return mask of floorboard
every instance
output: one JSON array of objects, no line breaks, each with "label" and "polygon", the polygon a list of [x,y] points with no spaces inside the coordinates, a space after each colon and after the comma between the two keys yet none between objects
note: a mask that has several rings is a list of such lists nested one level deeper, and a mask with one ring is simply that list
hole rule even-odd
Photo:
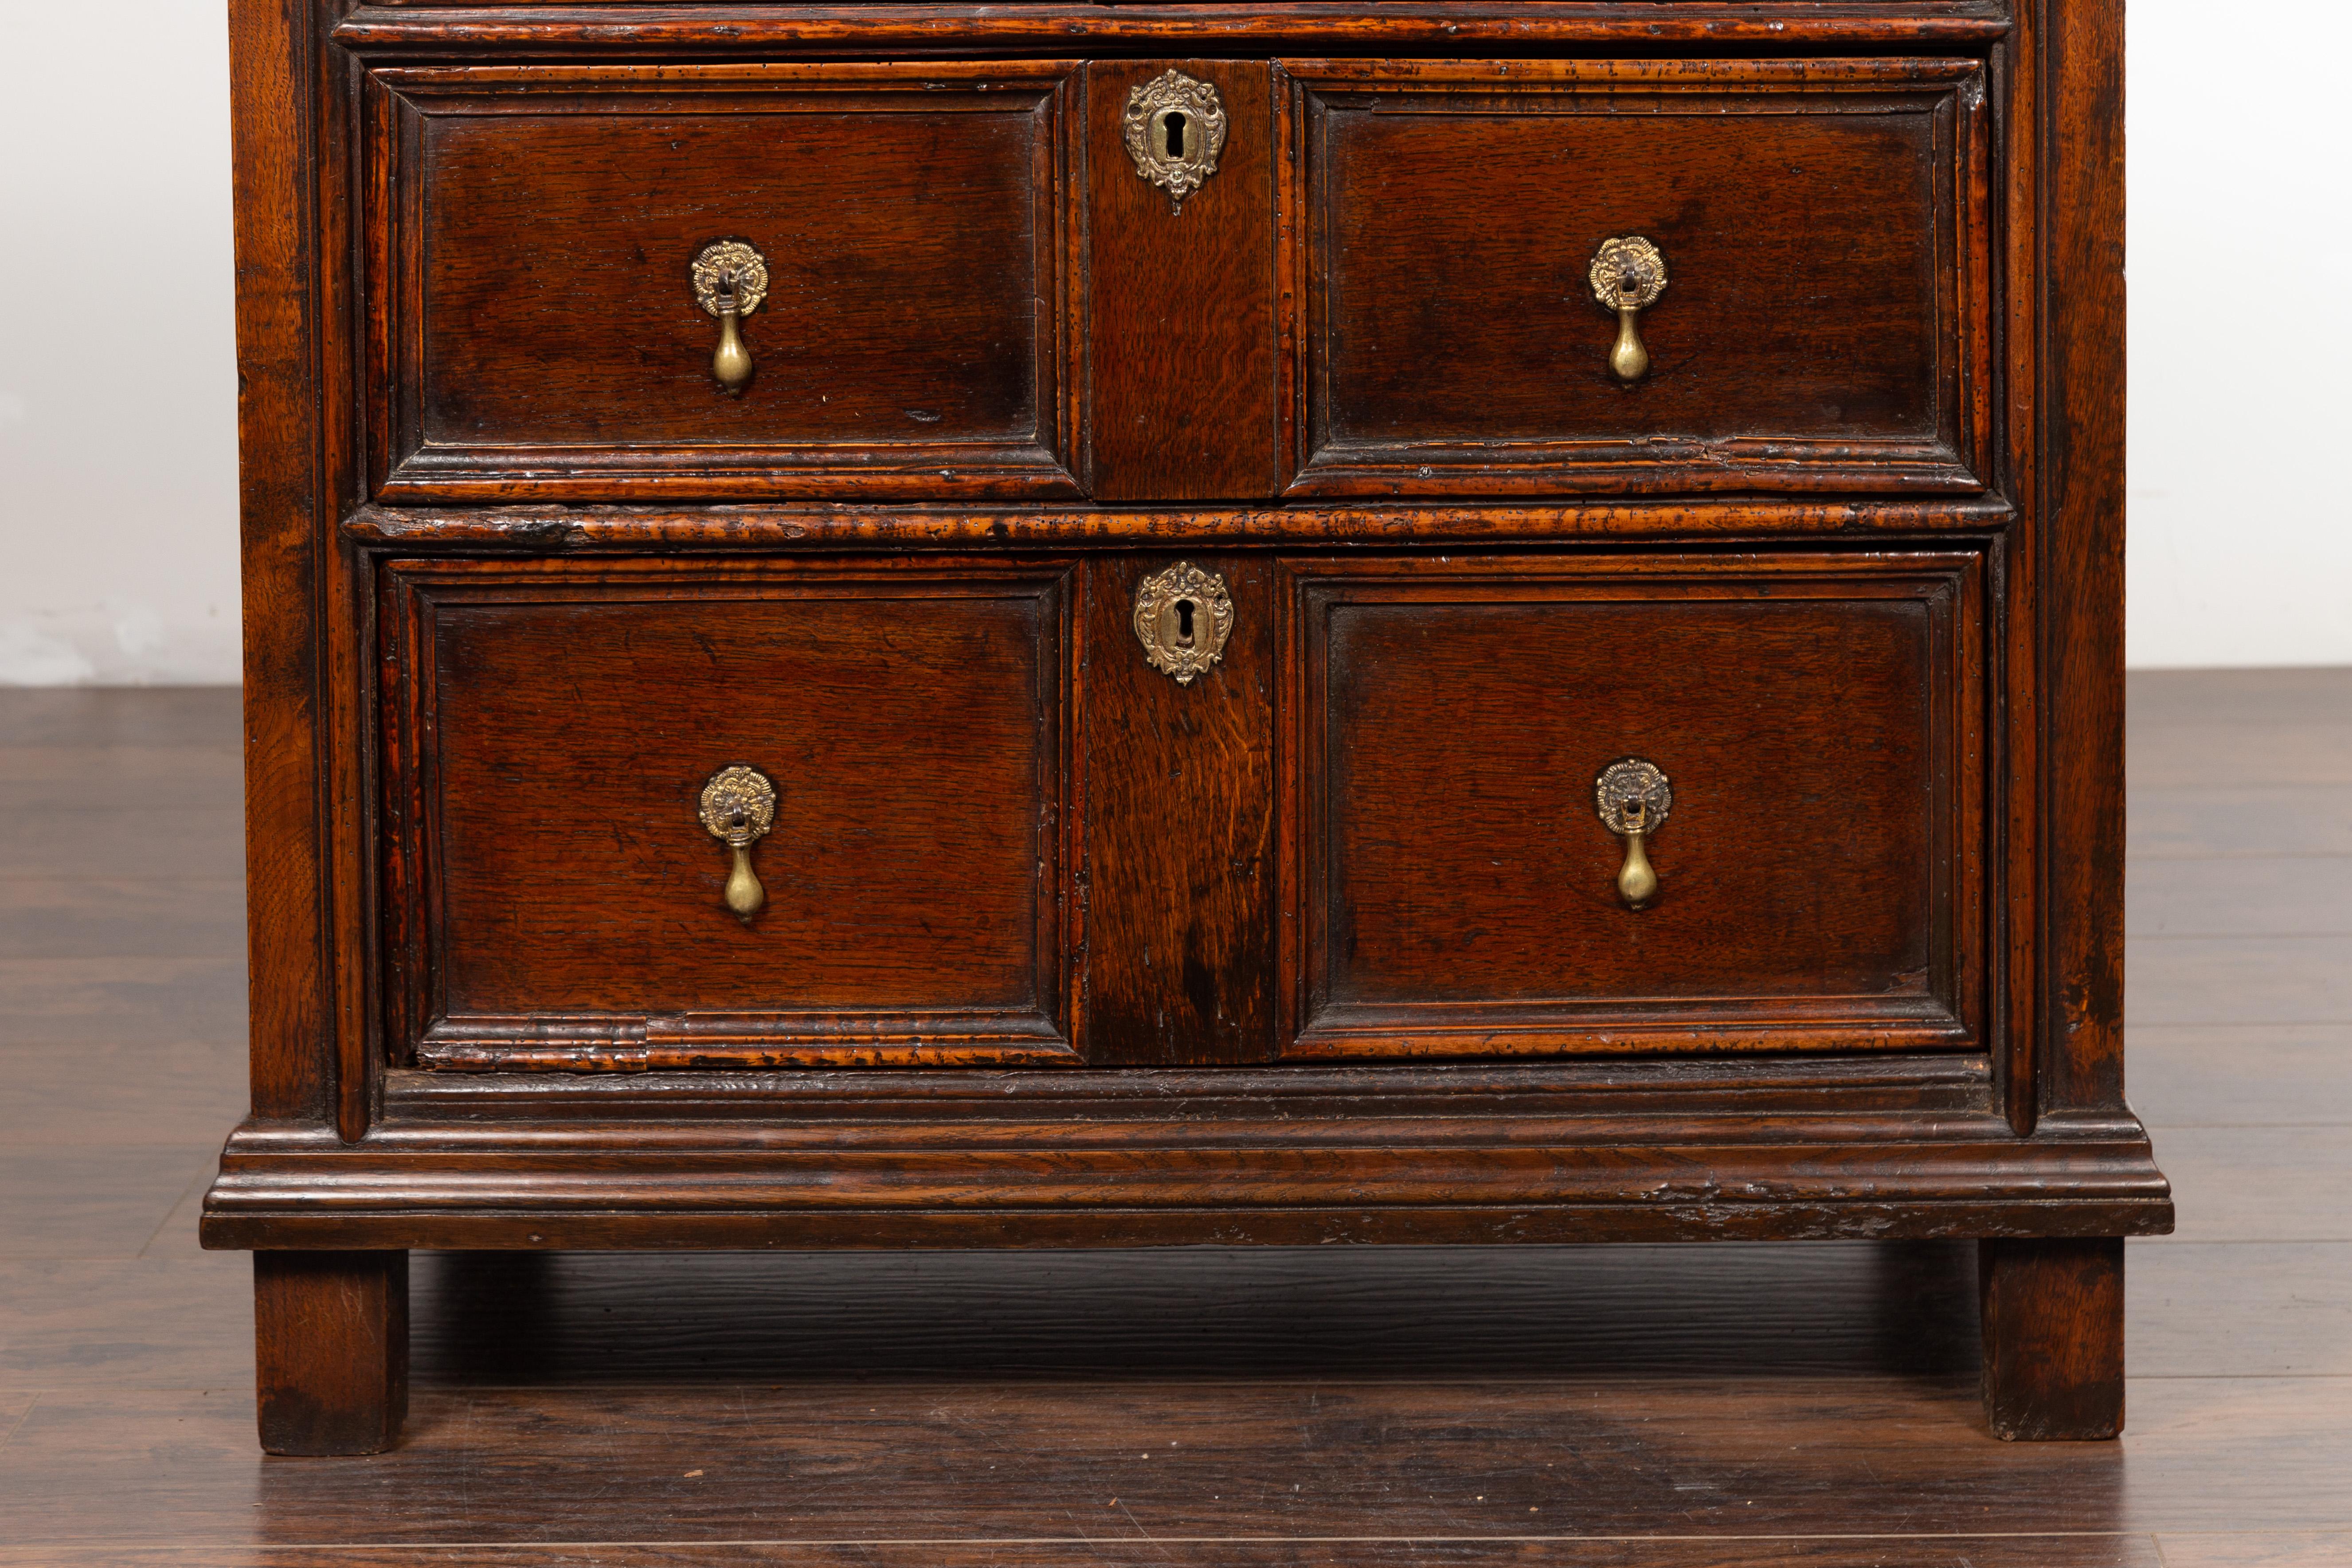
[{"label": "floorboard", "polygon": [[[246,1552],[86,1553],[70,1548],[22,1555],[0,1547],[0,1568],[25,1563],[69,1568],[244,1568],[258,1560],[273,1568],[1166,1568],[1172,1563],[1216,1563],[1222,1568],[2167,1568],[2151,1536],[1901,1536],[1858,1539],[1741,1538],[1707,1541],[1532,1537],[1508,1541],[1408,1540],[1360,1536],[1318,1541],[1211,1540],[942,1541],[842,1543],[648,1545],[592,1543],[521,1547],[477,1543],[447,1548],[278,1546],[258,1556]],[[2216,1558],[2214,1563],[2286,1561]]]},{"label": "floorboard", "polygon": [[188,879],[0,877],[0,952],[14,959],[77,958],[236,958],[245,949],[245,907],[240,879]]},{"label": "floorboard", "polygon": [[230,691],[0,693],[0,1565],[606,1568],[1104,1568],[1427,1564],[1477,1568],[2215,1568],[2352,1563],[2352,670],[2135,675],[2131,680],[2131,1083],[2181,1201],[2180,1233],[2129,1249],[2130,1430],[2115,1445],[2000,1445],[1979,1425],[1970,1249],[1956,1245],[827,1256],[419,1256],[414,1289],[416,1415],[400,1450],[368,1461],[264,1461],[253,1444],[248,1263],[194,1247],[202,1175],[243,1098],[237,703]]},{"label": "floorboard", "polygon": [[2126,968],[2126,1016],[2141,1025],[2231,1024],[2352,1024],[2352,936],[2273,936],[2264,937],[2147,939],[2131,950],[2144,960]]},{"label": "floorboard", "polygon": [[241,693],[233,687],[157,688],[0,689],[0,750],[21,752],[60,746],[79,750],[192,747],[236,754],[241,725]]},{"label": "floorboard", "polygon": [[2167,1534],[2158,1540],[2164,1568],[2313,1568],[2321,1564],[2352,1564],[2352,1533],[2280,1531],[2213,1535]]},{"label": "floorboard", "polygon": [[2126,1052],[2128,1099],[2153,1130],[2180,1127],[2352,1126],[2352,1026],[2156,1026],[2136,1023],[2129,1027]]},{"label": "floorboard", "polygon": [[2170,1237],[2148,1238],[2151,1247],[2202,1242],[2352,1241],[2352,1131],[2340,1126],[2293,1126],[2252,1130],[2231,1128],[2175,1128],[2154,1135],[2160,1164],[2176,1189],[2177,1228]]},{"label": "floorboard", "polygon": [[425,1388],[413,1399],[409,1436],[395,1452],[359,1461],[265,1464],[253,1456],[250,1396],[239,1390],[45,1393],[0,1454],[0,1509],[25,1543],[148,1545],[317,1542],[322,1526],[365,1543],[1159,1538],[1521,1535],[1776,1535],[2019,1533],[2352,1530],[2352,1435],[2340,1379],[2145,1379],[2130,1385],[2132,1436],[2120,1444],[2009,1445],[1983,1437],[1973,1379],[1759,1376],[1459,1379],[823,1380],[669,1387]]},{"label": "floorboard", "polygon": [[2352,934],[2352,857],[2310,856],[2186,859],[2142,859],[2131,865],[2127,880],[2127,929],[2138,938],[2312,936]]},{"label": "floorboard", "polygon": [[0,958],[0,1040],[15,1047],[79,1048],[94,1045],[121,1045],[145,1040],[210,1042],[244,1039],[246,1020],[245,966],[241,958],[155,959],[58,958]]},{"label": "floorboard", "polygon": [[2134,789],[2130,795],[2126,823],[2126,853],[2137,859],[2175,859],[2224,857],[2352,856],[2352,783],[2288,785],[2265,783]]}]

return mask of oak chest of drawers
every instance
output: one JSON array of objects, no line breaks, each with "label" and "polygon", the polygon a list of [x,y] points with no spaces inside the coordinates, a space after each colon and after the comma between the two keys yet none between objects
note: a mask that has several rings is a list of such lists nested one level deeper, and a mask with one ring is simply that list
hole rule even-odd
[{"label": "oak chest of drawers", "polygon": [[409,1248],[783,1248],[1979,1237],[1989,1427],[2003,1436],[2107,1436],[2121,1426],[2122,1237],[2169,1228],[2170,1194],[2121,1094],[2120,6],[2112,0],[1395,0],[1377,5],[666,5],[236,1],[255,1099],[205,1206],[206,1245],[256,1250],[263,1443],[278,1452],[367,1452],[398,1434]]}]

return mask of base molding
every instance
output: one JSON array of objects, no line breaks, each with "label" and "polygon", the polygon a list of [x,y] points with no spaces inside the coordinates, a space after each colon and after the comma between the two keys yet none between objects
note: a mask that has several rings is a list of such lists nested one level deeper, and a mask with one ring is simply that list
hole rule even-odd
[{"label": "base molding", "polygon": [[382,1119],[352,1143],[318,1126],[251,1121],[232,1135],[204,1210],[204,1244],[222,1248],[835,1248],[1486,1243],[1868,1237],[2120,1237],[2168,1231],[2173,1206],[2141,1125],[2127,1114],[2045,1118],[2030,1136],[2017,1135],[1966,1068],[1798,1062],[1725,1065],[1676,1080],[1621,1063],[1554,1069],[1307,1069],[1269,1072],[968,1072],[681,1077],[648,1095],[645,1080],[397,1074]]}]

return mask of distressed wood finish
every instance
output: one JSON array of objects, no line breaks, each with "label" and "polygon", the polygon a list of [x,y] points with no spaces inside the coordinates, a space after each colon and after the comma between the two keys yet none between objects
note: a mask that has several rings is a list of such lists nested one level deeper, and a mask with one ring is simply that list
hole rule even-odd
[{"label": "distressed wood finish", "polygon": [[[387,935],[403,973],[386,1029],[397,1055],[441,1068],[612,1070],[802,1061],[1042,1062],[1069,1057],[1072,893],[1064,877],[1071,584],[1060,566],[883,560],[811,570],[793,563],[390,563],[386,568],[387,820],[399,846],[387,870]],[[779,792],[774,827],[751,851],[767,902],[751,921],[737,921],[720,897],[730,859],[696,815],[705,781],[737,763],[766,773]]]},{"label": "distressed wood finish", "polygon": [[[397,68],[373,72],[370,245],[381,260],[376,284],[377,492],[389,500],[599,500],[915,493],[1045,497],[1074,493],[1074,433],[1061,395],[1071,343],[1064,284],[1066,64],[1007,65]],[[742,326],[756,373],[740,395],[723,393],[709,370],[718,327],[694,299],[688,268],[705,245],[746,240],[768,259],[768,297]]]},{"label": "distressed wood finish", "polygon": [[[1987,1410],[2003,1433],[2082,1436],[2113,1429],[2115,1238],[2168,1231],[2172,1204],[2120,1074],[2121,8],[2116,0],[910,5],[234,3],[243,414],[253,1100],[204,1206],[207,1245],[257,1249],[267,1426],[280,1444],[354,1452],[392,1437],[398,1258],[408,1248],[1038,1247],[1928,1237],[1986,1239]],[[1173,63],[1220,86],[1233,122],[1220,172],[1178,215],[1129,168],[1115,129],[1128,88]],[[1223,665],[1182,687],[1146,666],[1129,622],[1136,581],[1181,559],[1223,574],[1238,614]],[[1625,752],[1664,764],[1680,800],[1654,846],[1666,897],[1636,917],[1614,906],[1591,774]],[[774,766],[785,816],[755,855],[772,905],[745,928],[717,907],[726,856],[691,817],[700,781],[730,762]],[[769,251],[772,291],[748,331],[761,375],[739,402],[708,384],[714,330],[685,287],[691,249],[736,235]],[[1605,384],[1609,321],[1583,289],[1592,243],[1631,230],[1664,246],[1675,281],[1643,322],[1657,371],[1631,391]]]},{"label": "distressed wood finish", "polygon": [[2103,1439],[2117,1436],[2124,1426],[2124,1243],[2122,1237],[1988,1239],[1979,1245],[1979,1272],[1986,1414],[1990,1430],[2005,1440]]},{"label": "distressed wood finish", "polygon": [[408,1258],[405,1251],[257,1251],[254,1260],[257,1415],[262,1447],[270,1453],[295,1457],[379,1453],[395,1446],[408,1399]]},{"label": "distressed wood finish", "polygon": [[1272,826],[1274,568],[1263,555],[1198,555],[1189,559],[1223,577],[1235,607],[1235,626],[1219,664],[1183,687],[1139,658],[1133,606],[1140,580],[1173,563],[1166,555],[1118,553],[1093,560],[1085,575],[1084,655],[1086,962],[1083,1050],[1089,1063],[1168,1064],[1264,1061],[1270,1051],[1275,984],[1272,917],[1276,882]]},{"label": "distressed wood finish", "polygon": [[650,508],[586,511],[546,507],[478,509],[359,507],[343,520],[341,535],[362,545],[562,553],[728,547],[765,550],[814,546],[1013,544],[1034,549],[1084,543],[1162,550],[1181,545],[1405,546],[1539,541],[1596,542],[1619,538],[1734,542],[1792,534],[1869,544],[1881,536],[1983,532],[2014,521],[2014,510],[2005,500],[1989,498],[1846,499],[1728,498],[1699,504],[1661,499],[1482,505],[1322,503],[1312,507],[915,509],[845,505],[806,510],[749,506],[694,510]]},{"label": "distressed wood finish", "polygon": [[[1294,223],[1304,235],[1302,466],[1293,494],[1423,494],[1454,491],[1981,489],[1990,374],[1986,206],[1989,150],[1983,66],[1971,60],[1838,61],[1289,61],[1304,146]],[[1670,281],[1640,319],[1652,368],[1629,386],[1609,368],[1617,317],[1593,299],[1588,272],[1603,240],[1639,234],[1662,249]]]},{"label": "distressed wood finish", "polygon": [[[1560,1051],[1983,1048],[1982,575],[1976,556],[1882,553],[1857,557],[1457,556],[1300,563],[1285,579],[1286,1051],[1293,1056],[1482,1055]],[[1594,779],[1627,755],[1654,763],[1673,783],[1674,806],[1649,850],[1662,887],[1644,910],[1627,910],[1614,885],[1624,847],[1595,813]]]},{"label": "distressed wood finish", "polygon": [[2040,1109],[2063,1112],[2124,1102],[2124,679],[2125,363],[2123,7],[2105,1],[2053,6],[2037,33],[2055,138],[2044,174],[2050,225],[2042,267],[2033,277],[2035,311],[2046,335],[2041,369],[2038,569],[2046,595],[2041,736],[2050,789],[2039,826],[2045,881],[2040,956],[2049,973],[2040,991]]},{"label": "distressed wood finish", "polygon": [[1982,1058],[1929,1057],[1870,1064],[1848,1058],[1540,1067],[1328,1068],[652,1076],[638,1080],[393,1073],[383,1120],[355,1145],[318,1130],[251,1123],[233,1139],[207,1210],[208,1240],[227,1246],[729,1248],[1527,1242],[2152,1234],[2170,1227],[2170,1199],[2137,1123],[2123,1113],[2016,1141],[1993,1108]]}]

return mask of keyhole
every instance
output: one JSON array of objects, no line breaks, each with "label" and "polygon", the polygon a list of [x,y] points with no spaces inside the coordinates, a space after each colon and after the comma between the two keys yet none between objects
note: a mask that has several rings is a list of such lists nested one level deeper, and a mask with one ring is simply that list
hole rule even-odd
[{"label": "keyhole", "polygon": [[1191,647],[1194,640],[1194,602],[1189,599],[1180,599],[1174,605],[1177,616],[1177,640],[1180,646]]},{"label": "keyhole", "polygon": [[1171,158],[1181,159],[1185,155],[1184,136],[1186,126],[1186,116],[1180,112],[1171,112],[1164,117],[1166,153]]}]

